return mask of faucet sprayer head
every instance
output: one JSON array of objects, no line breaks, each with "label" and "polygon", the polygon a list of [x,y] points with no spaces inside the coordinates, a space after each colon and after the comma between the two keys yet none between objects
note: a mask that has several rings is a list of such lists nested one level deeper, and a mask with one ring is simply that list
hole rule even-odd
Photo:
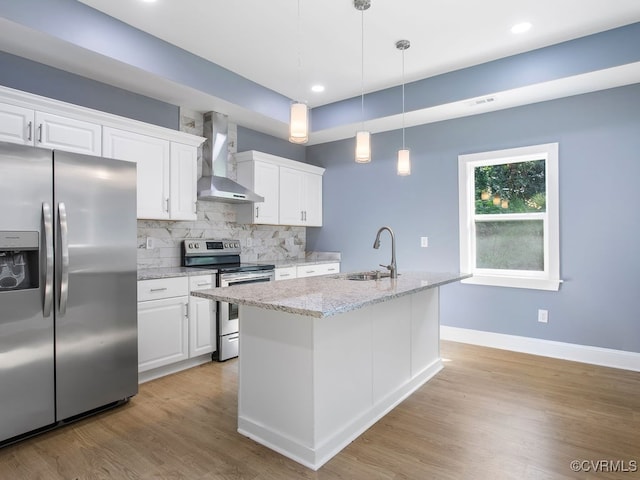
[{"label": "faucet sprayer head", "polygon": [[380,247],[380,243],[379,236],[375,239],[373,246],[374,249],[378,249]]}]

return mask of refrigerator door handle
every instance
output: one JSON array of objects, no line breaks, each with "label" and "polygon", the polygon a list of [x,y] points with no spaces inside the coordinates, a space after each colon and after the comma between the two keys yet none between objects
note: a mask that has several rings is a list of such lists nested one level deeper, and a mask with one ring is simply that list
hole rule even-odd
[{"label": "refrigerator door handle", "polygon": [[58,205],[58,214],[60,238],[61,265],[59,305],[59,315],[66,315],[68,297],[69,263],[68,234],[68,223],[65,203],[61,202]]},{"label": "refrigerator door handle", "polygon": [[45,273],[44,284],[43,307],[43,316],[46,318],[50,316],[53,302],[53,263],[54,259],[53,242],[53,225],[51,207],[48,203],[44,202],[42,205],[43,227],[44,233],[45,263],[44,269]]}]

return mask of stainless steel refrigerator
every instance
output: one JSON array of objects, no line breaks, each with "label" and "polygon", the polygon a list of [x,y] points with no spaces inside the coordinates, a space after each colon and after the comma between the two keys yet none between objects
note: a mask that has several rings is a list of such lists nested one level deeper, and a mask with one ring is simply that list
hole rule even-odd
[{"label": "stainless steel refrigerator", "polygon": [[124,401],[137,393],[136,190],[136,169],[133,163],[0,142],[0,445],[11,443],[34,432],[60,425],[86,414]]}]

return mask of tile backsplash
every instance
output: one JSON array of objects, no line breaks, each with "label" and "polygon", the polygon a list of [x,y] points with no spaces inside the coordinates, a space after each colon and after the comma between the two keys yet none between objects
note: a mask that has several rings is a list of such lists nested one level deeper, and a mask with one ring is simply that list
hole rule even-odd
[{"label": "tile backsplash", "polygon": [[[171,267],[180,266],[180,244],[186,238],[232,238],[241,240],[242,250],[241,261],[272,260],[282,260],[304,258],[306,245],[306,227],[264,225],[248,225],[236,223],[236,207],[232,204],[217,202],[197,201],[197,220],[191,221],[138,220],[138,268]],[[202,135],[203,116],[196,112],[181,109],[181,130],[193,134]],[[229,148],[231,153],[235,153],[237,126],[229,124]],[[228,174],[232,179],[235,173],[235,163],[232,159]],[[201,172],[202,152],[198,152],[199,173]],[[147,248],[147,239],[151,239],[151,248]]]}]

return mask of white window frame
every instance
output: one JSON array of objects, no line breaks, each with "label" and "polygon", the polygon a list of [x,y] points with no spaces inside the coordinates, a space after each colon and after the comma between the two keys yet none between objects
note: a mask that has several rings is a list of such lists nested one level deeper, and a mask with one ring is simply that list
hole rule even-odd
[{"label": "white window frame", "polygon": [[[460,268],[462,272],[473,273],[472,277],[461,281],[464,283],[508,287],[558,291],[561,282],[559,272],[559,216],[558,143],[544,144],[510,149],[462,155],[458,156],[459,190]],[[540,213],[483,215],[483,220],[543,220],[544,236],[544,271],[538,271],[484,269],[476,268],[475,199],[475,168],[479,166],[521,162],[545,159],[546,212]]]}]

